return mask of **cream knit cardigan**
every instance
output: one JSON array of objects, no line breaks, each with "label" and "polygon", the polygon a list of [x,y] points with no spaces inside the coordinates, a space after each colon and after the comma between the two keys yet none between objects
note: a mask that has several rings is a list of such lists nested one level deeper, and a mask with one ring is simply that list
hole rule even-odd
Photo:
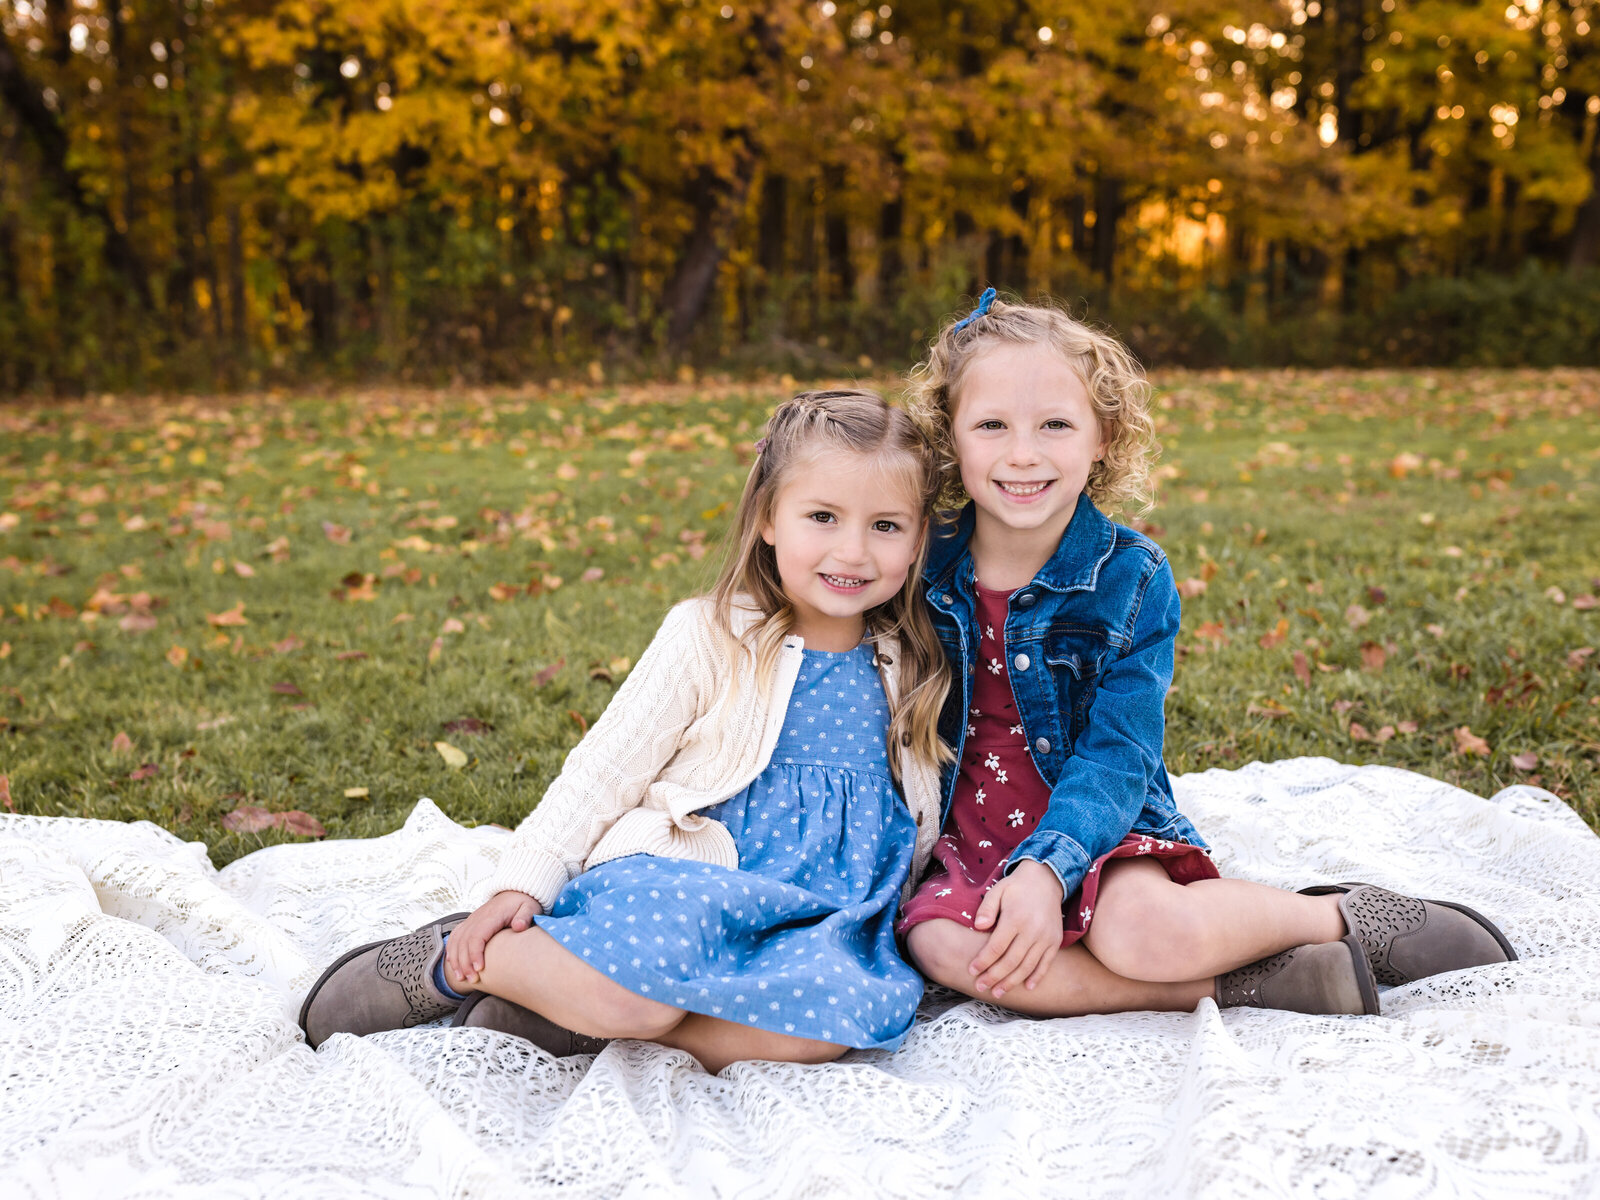
[{"label": "cream knit cardigan", "polygon": [[[759,689],[749,654],[739,656],[740,688],[731,703],[723,683],[734,668],[725,640],[713,622],[710,597],[699,597],[676,605],[597,723],[572,751],[536,809],[518,826],[490,882],[491,891],[516,890],[534,897],[547,912],[564,885],[583,870],[635,852],[684,858],[738,868],[736,845],[726,826],[697,812],[738,794],[766,768],[774,750],[802,661],[803,640],[796,635],[785,639],[769,689]],[[940,824],[939,770],[905,755],[900,790],[917,825],[914,859],[902,894],[907,898],[928,863]],[[898,646],[879,640],[877,661],[888,697],[896,697]],[[752,608],[734,607],[736,633],[748,629],[758,617]]]}]

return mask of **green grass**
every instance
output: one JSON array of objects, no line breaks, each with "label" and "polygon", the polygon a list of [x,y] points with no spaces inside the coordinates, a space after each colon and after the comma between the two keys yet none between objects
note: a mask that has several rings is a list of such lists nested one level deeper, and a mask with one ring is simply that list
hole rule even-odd
[{"label": "green grass", "polygon": [[[392,830],[423,794],[462,822],[515,824],[534,804],[674,600],[707,585],[753,437],[781,388],[673,385],[659,388],[239,398],[0,408],[0,765],[17,812],[153,821],[209,845],[218,864],[294,834],[227,832],[220,818],[241,804],[312,813],[334,837]],[[1207,585],[1187,598],[1166,755],[1174,772],[1310,753],[1407,767],[1482,793],[1534,778],[1600,824],[1600,652],[1600,607],[1587,607],[1600,585],[1600,372],[1194,374],[1159,379],[1165,477],[1151,525],[1181,579]],[[443,740],[465,752],[468,764],[453,770],[434,746]],[[209,624],[242,602],[245,625]]]}]

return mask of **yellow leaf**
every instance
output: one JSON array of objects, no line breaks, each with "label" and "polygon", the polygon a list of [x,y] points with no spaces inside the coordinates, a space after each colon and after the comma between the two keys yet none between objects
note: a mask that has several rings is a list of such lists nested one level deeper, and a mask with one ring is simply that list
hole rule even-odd
[{"label": "yellow leaf", "polygon": [[344,789],[343,794],[344,798],[351,799],[358,799],[370,797],[369,789],[365,787],[353,787]]},{"label": "yellow leaf", "polygon": [[462,751],[448,742],[439,741],[434,743],[435,748],[449,769],[460,769],[468,763],[468,756]]},{"label": "yellow leaf", "polygon": [[180,646],[175,645],[170,648],[165,657],[168,662],[175,667],[181,668],[186,662],[188,658],[188,653],[186,649]]}]

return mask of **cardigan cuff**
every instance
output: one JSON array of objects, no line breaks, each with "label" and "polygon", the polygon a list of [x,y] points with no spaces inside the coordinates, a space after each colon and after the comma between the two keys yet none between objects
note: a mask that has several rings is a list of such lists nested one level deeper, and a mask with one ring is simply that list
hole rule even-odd
[{"label": "cardigan cuff", "polygon": [[571,877],[563,861],[558,857],[533,847],[521,846],[513,843],[502,856],[498,868],[489,880],[490,895],[507,890],[522,892],[531,896],[539,903],[543,912],[548,913],[561,890]]}]

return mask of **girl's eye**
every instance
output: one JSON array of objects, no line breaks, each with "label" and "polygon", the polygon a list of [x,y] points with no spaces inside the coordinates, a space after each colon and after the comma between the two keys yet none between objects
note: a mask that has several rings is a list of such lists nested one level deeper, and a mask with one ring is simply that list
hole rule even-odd
[{"label": "girl's eye", "polygon": [[1053,419],[1045,422],[1045,428],[1053,430],[1070,430],[1072,427],[1070,423],[1064,420],[1058,419]]},{"label": "girl's eye", "polygon": [[829,512],[823,511],[811,513],[809,519],[822,524],[832,523],[836,521],[835,515]]},{"label": "girl's eye", "polygon": [[890,533],[899,532],[900,526],[895,521],[885,519],[875,522],[873,527],[875,531],[882,533]]},{"label": "girl's eye", "polygon": [[1003,422],[995,419],[991,419],[978,423],[977,428],[981,430],[992,431],[1004,428]]}]

